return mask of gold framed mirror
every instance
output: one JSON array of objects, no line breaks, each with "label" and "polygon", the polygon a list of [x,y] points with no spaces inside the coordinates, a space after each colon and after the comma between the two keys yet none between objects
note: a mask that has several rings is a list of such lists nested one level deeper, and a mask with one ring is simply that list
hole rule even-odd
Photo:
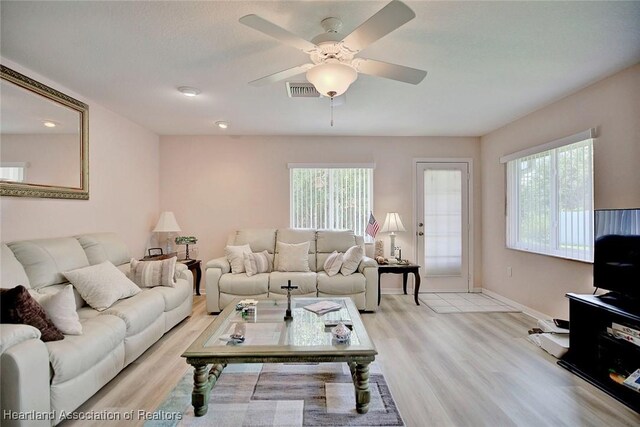
[{"label": "gold framed mirror", "polygon": [[88,140],[88,105],[0,64],[0,196],[7,196],[76,199],[89,199]]}]

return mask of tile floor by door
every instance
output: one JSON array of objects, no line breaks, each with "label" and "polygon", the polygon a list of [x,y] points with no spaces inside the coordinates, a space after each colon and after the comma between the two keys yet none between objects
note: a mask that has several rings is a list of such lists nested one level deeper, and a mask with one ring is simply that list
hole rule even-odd
[{"label": "tile floor by door", "polygon": [[484,294],[476,293],[425,293],[419,295],[419,299],[430,308],[437,313],[480,312],[518,312],[521,311]]}]

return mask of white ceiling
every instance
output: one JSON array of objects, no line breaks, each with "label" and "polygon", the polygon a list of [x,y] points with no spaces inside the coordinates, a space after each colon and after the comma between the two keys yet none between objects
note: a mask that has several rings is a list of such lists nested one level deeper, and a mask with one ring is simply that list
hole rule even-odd
[{"label": "white ceiling", "polygon": [[[406,1],[418,17],[365,49],[361,56],[428,70],[427,78],[417,86],[361,74],[347,92],[346,104],[335,109],[335,126],[330,128],[328,99],[288,99],[284,82],[264,87],[246,85],[251,80],[307,62],[308,56],[237,22],[243,15],[255,13],[309,40],[323,31],[319,22],[330,15],[342,19],[345,36],[385,5],[388,1],[307,1],[99,2],[17,2],[1,1],[0,54],[135,121],[158,134],[309,135],[482,135],[598,80],[640,61],[640,2],[442,2]],[[195,98],[186,98],[175,89],[182,85],[198,87],[203,93]],[[225,132],[212,125],[217,120],[228,120],[232,126]],[[291,81],[304,81],[304,74]]]}]

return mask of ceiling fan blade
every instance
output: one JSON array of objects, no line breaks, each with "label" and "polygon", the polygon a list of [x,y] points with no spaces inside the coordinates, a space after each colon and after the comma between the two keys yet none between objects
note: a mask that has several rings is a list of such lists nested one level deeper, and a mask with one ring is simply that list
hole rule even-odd
[{"label": "ceiling fan blade", "polygon": [[308,53],[316,49],[316,45],[282,28],[277,25],[254,14],[250,14],[240,18],[239,22],[249,27],[261,32],[278,40],[283,43]]},{"label": "ceiling fan blade", "polygon": [[416,85],[420,83],[424,79],[427,74],[427,71],[370,59],[359,58],[354,61],[356,69],[361,73],[395,80]]},{"label": "ceiling fan blade", "polygon": [[388,4],[353,31],[353,32],[343,39],[343,45],[355,53],[362,50],[372,43],[398,28],[415,17],[416,15],[410,8],[400,1],[394,0]]},{"label": "ceiling fan blade", "polygon": [[278,72],[264,77],[253,81],[249,82],[250,85],[257,86],[262,86],[268,84],[274,83],[285,79],[302,73],[313,67],[315,65],[309,63]]}]

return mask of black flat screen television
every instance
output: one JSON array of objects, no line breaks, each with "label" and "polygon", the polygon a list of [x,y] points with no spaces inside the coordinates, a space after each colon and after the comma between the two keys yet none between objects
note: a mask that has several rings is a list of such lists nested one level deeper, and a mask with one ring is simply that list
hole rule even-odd
[{"label": "black flat screen television", "polygon": [[600,288],[611,291],[621,296],[633,299],[640,299],[640,209],[607,209],[595,211],[594,244],[594,286]]}]

